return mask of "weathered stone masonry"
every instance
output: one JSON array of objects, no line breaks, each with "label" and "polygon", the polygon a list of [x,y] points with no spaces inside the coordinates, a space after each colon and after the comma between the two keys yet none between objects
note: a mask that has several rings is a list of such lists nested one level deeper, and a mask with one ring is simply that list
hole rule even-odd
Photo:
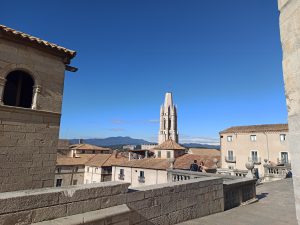
[{"label": "weathered stone masonry", "polygon": [[283,54],[283,58],[282,62],[285,87],[286,100],[288,112],[289,134],[289,150],[292,156],[293,181],[296,204],[296,209],[298,222],[300,225],[300,152],[300,0],[278,0],[278,7],[280,11],[280,31]]},{"label": "weathered stone masonry", "polygon": [[[56,160],[57,143],[59,132],[63,91],[64,77],[65,70],[71,59],[75,56],[75,52],[28,35],[0,25],[0,192],[47,187],[53,186]],[[8,79],[14,73],[20,71],[33,80],[34,86],[29,86],[32,90],[29,94],[25,96],[22,91],[25,86],[20,79],[15,102],[20,102],[24,96],[31,100],[31,107],[25,107],[18,105],[9,105],[4,102],[12,96],[11,92],[5,97],[5,89],[9,90]]]},{"label": "weathered stone masonry", "polygon": [[93,184],[60,188],[50,188],[27,191],[9,192],[1,194],[0,199],[0,224],[17,224],[22,225],[36,223],[43,225],[62,224],[66,225],[85,224],[137,224],[173,224],[188,220],[223,211],[224,209],[223,186],[223,182],[222,178],[208,178],[210,177],[157,185],[149,186],[133,190],[128,190],[129,183],[117,182],[108,182]]}]

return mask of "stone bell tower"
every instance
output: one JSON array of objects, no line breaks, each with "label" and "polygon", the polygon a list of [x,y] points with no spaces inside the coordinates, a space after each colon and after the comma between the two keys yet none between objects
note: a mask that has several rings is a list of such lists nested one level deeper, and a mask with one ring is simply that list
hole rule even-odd
[{"label": "stone bell tower", "polygon": [[177,143],[178,143],[177,121],[177,110],[175,105],[173,104],[172,93],[168,92],[165,95],[165,100],[164,105],[161,106],[160,113],[160,127],[158,140],[158,144],[161,144],[167,140],[171,139]]},{"label": "stone bell tower", "polygon": [[69,66],[70,61],[76,54],[76,52],[48,42],[16,30],[0,25],[0,192],[47,187],[53,187],[56,162],[58,137],[59,133],[65,70],[76,71],[76,68]]}]

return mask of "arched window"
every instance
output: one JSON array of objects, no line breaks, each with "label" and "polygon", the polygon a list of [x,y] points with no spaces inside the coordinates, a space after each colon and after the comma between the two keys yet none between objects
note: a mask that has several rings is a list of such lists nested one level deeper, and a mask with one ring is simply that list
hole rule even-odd
[{"label": "arched window", "polygon": [[32,103],[33,91],[34,81],[30,75],[25,72],[21,71],[13,71],[8,74],[6,78],[6,82],[3,95],[3,102],[5,105],[21,107],[27,108],[31,108]]}]

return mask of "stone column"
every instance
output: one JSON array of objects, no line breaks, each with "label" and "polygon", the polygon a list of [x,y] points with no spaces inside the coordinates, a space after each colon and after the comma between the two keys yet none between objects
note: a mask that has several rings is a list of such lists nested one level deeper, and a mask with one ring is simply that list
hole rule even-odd
[{"label": "stone column", "polygon": [[6,81],[6,79],[5,78],[1,78],[0,76],[0,105],[3,105],[3,100],[4,88]]},{"label": "stone column", "polygon": [[298,224],[300,224],[300,0],[278,0],[278,7],[280,11],[280,29],[283,57],[282,66],[283,64],[283,71],[285,87],[286,101],[288,112],[289,133],[287,138],[289,145],[289,152],[291,156],[292,163],[293,179],[295,201]]},{"label": "stone column", "polygon": [[38,108],[37,103],[38,95],[41,91],[41,87],[40,85],[36,85],[35,87],[34,85],[33,93],[32,108],[32,109],[36,109]]}]

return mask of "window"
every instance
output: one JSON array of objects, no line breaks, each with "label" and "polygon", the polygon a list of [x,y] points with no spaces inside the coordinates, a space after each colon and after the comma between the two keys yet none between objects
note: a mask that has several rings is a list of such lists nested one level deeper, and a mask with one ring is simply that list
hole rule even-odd
[{"label": "window", "polygon": [[144,171],[140,171],[140,177],[144,177]]},{"label": "window", "polygon": [[233,158],[233,151],[232,150],[228,150],[228,160],[231,160],[232,162]]},{"label": "window", "polygon": [[118,175],[119,180],[124,180],[124,169],[120,169],[119,176]]},{"label": "window", "polygon": [[140,173],[138,179],[139,183],[145,183],[145,180],[144,171],[140,171]]},{"label": "window", "polygon": [[92,154],[95,154],[95,150],[94,151],[93,149]]},{"label": "window", "polygon": [[228,142],[232,142],[233,138],[232,136],[227,136],[227,140]]},{"label": "window", "polygon": [[62,179],[57,179],[56,182],[56,187],[61,187],[62,185]]},{"label": "window", "polygon": [[171,158],[171,152],[169,151],[167,151],[167,158]]},{"label": "window", "polygon": [[253,162],[258,162],[258,152],[256,151],[251,151],[251,158]]},{"label": "window", "polygon": [[280,163],[284,164],[288,164],[289,162],[288,152],[281,152],[281,159]]},{"label": "window", "polygon": [[73,185],[77,185],[77,180],[73,180]]},{"label": "window", "polygon": [[161,151],[156,152],[158,153],[158,156],[156,157],[161,158]]},{"label": "window", "polygon": [[283,142],[286,140],[286,134],[280,134],[280,141]]},{"label": "window", "polygon": [[83,155],[85,152],[85,150],[82,150]]},{"label": "window", "polygon": [[30,75],[22,71],[12,71],[14,72],[9,73],[6,78],[6,83],[4,89],[3,98],[3,102],[5,105],[21,107],[26,108],[31,108],[32,104],[33,95],[33,91],[34,81]]},{"label": "window", "polygon": [[255,142],[257,139],[256,135],[250,135],[250,140],[253,142]]}]

